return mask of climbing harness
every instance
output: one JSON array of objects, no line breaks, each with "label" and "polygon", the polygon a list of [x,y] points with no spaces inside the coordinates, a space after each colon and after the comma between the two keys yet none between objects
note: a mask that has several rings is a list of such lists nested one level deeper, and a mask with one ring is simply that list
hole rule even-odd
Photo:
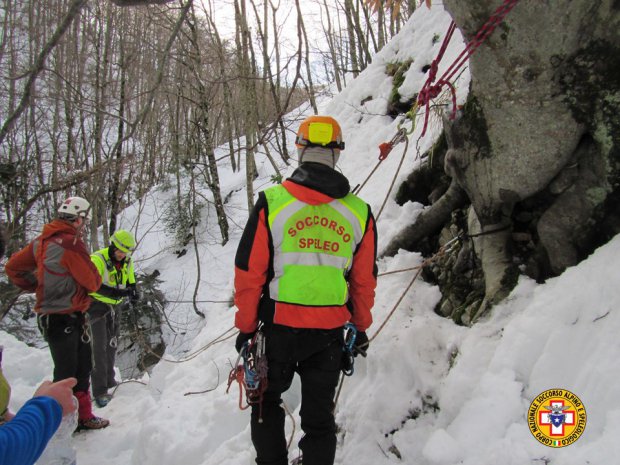
[{"label": "climbing harness", "polygon": [[350,323],[345,323],[344,328],[343,341],[344,339],[343,350],[344,354],[343,365],[341,370],[345,376],[351,376],[354,372],[354,347],[357,335],[357,329],[354,324]]},{"label": "climbing harness", "polygon": [[[76,312],[71,314],[61,315],[67,319],[67,321],[62,331],[66,335],[72,334],[76,330],[81,329],[80,339],[82,343],[87,344],[91,343],[92,335],[90,325],[86,319],[86,315],[80,315]],[[45,314],[37,316],[37,325],[45,341],[48,341],[50,326],[50,314]],[[81,321],[77,320],[84,319]]]},{"label": "climbing harness", "polygon": [[[239,385],[239,408],[243,410],[247,409],[251,404],[259,404],[259,423],[262,423],[262,407],[263,395],[268,385],[267,376],[268,369],[267,358],[265,354],[265,336],[260,328],[250,342],[246,340],[240,352],[234,367],[231,369],[228,380],[227,393],[235,380]],[[246,405],[243,405],[243,391],[245,391]]]},{"label": "climbing harness", "polygon": [[443,86],[447,86],[450,90],[452,99],[452,110],[451,119],[455,118],[457,109],[456,100],[456,92],[454,86],[450,81],[476,50],[505,18],[518,2],[520,0],[505,0],[495,11],[477,33],[473,39],[469,41],[465,48],[447,69],[438,80],[434,83],[438,70],[438,66],[445,52],[453,34],[456,28],[456,23],[452,21],[445,36],[438,54],[432,63],[429,71],[429,75],[426,81],[418,95],[417,103],[420,107],[425,106],[425,111],[424,124],[421,137],[425,135],[428,124],[430,100],[436,97],[441,93]]}]

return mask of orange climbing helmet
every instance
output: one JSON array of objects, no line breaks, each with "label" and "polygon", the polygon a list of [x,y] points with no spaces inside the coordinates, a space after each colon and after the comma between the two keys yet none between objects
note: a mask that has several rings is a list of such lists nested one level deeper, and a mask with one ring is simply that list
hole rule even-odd
[{"label": "orange climbing helmet", "polygon": [[337,121],[333,118],[329,116],[324,116],[314,115],[305,119],[301,124],[297,133],[295,144],[299,148],[314,146],[333,149],[343,150],[346,146],[342,140],[342,134],[341,129]]}]

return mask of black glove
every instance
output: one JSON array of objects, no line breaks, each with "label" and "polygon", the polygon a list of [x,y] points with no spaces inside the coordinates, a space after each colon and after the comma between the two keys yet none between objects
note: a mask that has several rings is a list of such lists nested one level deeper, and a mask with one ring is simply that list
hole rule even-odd
[{"label": "black glove", "polygon": [[253,331],[255,332],[247,333],[239,332],[239,334],[237,335],[235,343],[235,348],[239,354],[245,342],[251,340],[257,332]]},{"label": "black glove", "polygon": [[353,349],[353,353],[354,357],[361,355],[364,357],[366,357],[369,344],[369,340],[365,332],[358,331],[356,337],[355,343]]},{"label": "black glove", "polygon": [[103,296],[114,299],[120,299],[130,295],[128,288],[124,289],[118,289],[104,284],[98,289],[97,293]]},{"label": "black glove", "polygon": [[131,304],[135,306],[137,304],[140,299],[140,294],[138,290],[137,289],[135,284],[129,284],[127,288],[128,292],[128,296]]}]

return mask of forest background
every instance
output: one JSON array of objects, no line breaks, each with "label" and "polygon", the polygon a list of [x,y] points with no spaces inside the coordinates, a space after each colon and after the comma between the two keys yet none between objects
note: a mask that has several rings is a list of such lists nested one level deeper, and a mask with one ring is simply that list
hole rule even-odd
[{"label": "forest background", "polygon": [[[189,2],[120,7],[125,4],[150,2],[6,1],[0,7],[2,26],[0,53],[2,126],[0,133],[1,220],[6,227],[9,253],[54,215],[56,204],[70,192],[92,201],[91,243],[96,250],[116,228],[117,213],[172,173],[176,177],[177,197],[167,220],[182,239],[196,214],[196,198],[179,190],[181,177],[203,178],[212,190],[223,244],[228,240],[228,226],[220,189],[214,148],[226,142],[233,170],[241,169],[240,156],[247,159],[246,169],[248,206],[253,203],[254,154],[258,149],[267,153],[277,178],[281,174],[275,159],[290,160],[284,138],[293,129],[283,116],[307,99],[316,111],[316,98],[333,81],[337,92],[369,64],[372,57],[399,29],[416,5],[373,13],[370,6],[359,0],[301,2],[297,0],[264,1],[249,0]],[[102,241],[95,231],[104,224]]]}]

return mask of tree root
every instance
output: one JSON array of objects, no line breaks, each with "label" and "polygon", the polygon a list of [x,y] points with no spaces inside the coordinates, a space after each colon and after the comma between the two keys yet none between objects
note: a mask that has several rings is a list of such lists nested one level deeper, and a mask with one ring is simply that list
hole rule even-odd
[{"label": "tree root", "polygon": [[422,212],[417,218],[416,222],[405,227],[393,238],[380,255],[382,257],[390,257],[396,255],[401,248],[410,251],[414,250],[420,241],[439,232],[444,225],[449,222],[452,211],[462,207],[466,204],[468,200],[466,195],[462,188],[453,180],[448,189],[440,199]]}]

